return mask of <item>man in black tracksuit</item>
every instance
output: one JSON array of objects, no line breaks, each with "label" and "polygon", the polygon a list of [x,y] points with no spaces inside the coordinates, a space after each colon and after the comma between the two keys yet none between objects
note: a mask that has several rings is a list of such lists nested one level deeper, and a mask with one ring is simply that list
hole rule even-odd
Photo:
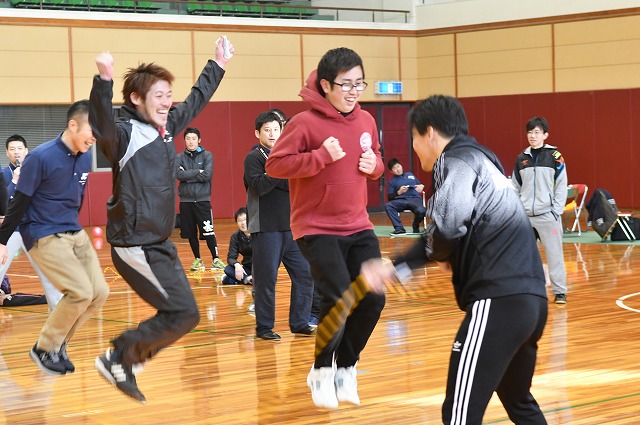
[{"label": "man in black tracksuit", "polygon": [[254,281],[256,328],[256,338],[277,341],[282,337],[273,330],[275,323],[275,291],[279,265],[283,263],[291,279],[291,288],[289,318],[289,326],[292,333],[304,335],[313,335],[316,330],[309,325],[314,287],[309,264],[302,254],[292,235],[290,222],[289,180],[274,178],[266,174],[265,165],[271,150],[280,136],[281,122],[274,112],[264,112],[257,117],[255,123],[255,134],[261,143],[247,155],[244,162],[244,182],[247,192],[248,230],[251,234],[252,245],[252,273]]},{"label": "man in black tracksuit", "polygon": [[138,295],[157,310],[156,315],[140,323],[137,328],[125,331],[112,341],[113,347],[95,361],[96,367],[104,377],[127,395],[141,402],[145,402],[145,398],[138,388],[135,377],[134,366],[143,363],[193,329],[199,321],[199,311],[175,246],[169,239],[174,227],[175,215],[176,148],[172,136],[183,130],[207,104],[221,81],[228,58],[224,58],[223,43],[221,38],[216,45],[215,61],[209,60],[185,101],[173,106],[171,84],[174,78],[169,71],[155,64],[142,64],[135,68],[129,68],[124,76],[122,117],[114,124],[112,109],[113,59],[109,52],[102,53],[96,60],[99,74],[94,77],[90,100],[90,122],[99,147],[112,164],[113,182],[113,193],[107,204],[108,221],[106,235],[112,247],[111,256],[116,269]]},{"label": "man in black tracksuit", "polygon": [[466,313],[452,346],[446,395],[442,410],[443,424],[481,424],[484,413],[494,391],[498,394],[511,420],[520,425],[546,424],[545,418],[530,391],[536,360],[537,346],[546,322],[547,306],[544,274],[534,234],[519,197],[503,173],[503,169],[495,154],[467,135],[468,126],[462,105],[452,97],[432,96],[413,108],[409,118],[413,134],[413,146],[426,172],[433,171],[433,195],[427,204],[427,215],[430,219],[426,234],[407,253],[393,260],[394,267],[376,261],[363,265],[362,273],[374,291],[379,289],[383,280],[409,275],[410,270],[424,266],[427,261],[438,261],[443,269],[452,271],[452,280],[458,305]]},{"label": "man in black tracksuit", "polygon": [[224,269],[225,265],[219,257],[216,235],[214,230],[212,209],[210,200],[211,196],[211,186],[213,175],[213,156],[211,152],[206,150],[200,145],[201,141],[200,131],[192,126],[184,130],[184,136],[186,147],[184,151],[178,155],[176,160],[177,170],[177,177],[179,181],[178,193],[180,198],[180,234],[183,239],[188,239],[195,259],[190,268],[191,271],[204,271],[205,267],[200,255],[200,249],[198,235],[205,240],[213,258],[212,269]]}]

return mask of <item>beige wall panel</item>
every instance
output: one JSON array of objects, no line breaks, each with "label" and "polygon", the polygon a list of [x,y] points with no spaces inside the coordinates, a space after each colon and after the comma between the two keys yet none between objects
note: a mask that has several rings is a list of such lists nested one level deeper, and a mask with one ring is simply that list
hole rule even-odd
[{"label": "beige wall panel", "polygon": [[403,94],[401,98],[404,101],[413,101],[419,98],[419,80],[415,79],[403,79]]},{"label": "beige wall panel", "polygon": [[640,38],[640,16],[632,16],[628,17],[612,18],[569,23],[555,24],[554,37],[557,46],[580,44],[587,44],[608,41],[614,41],[636,39]]},{"label": "beige wall panel", "polygon": [[418,88],[417,99],[421,99],[426,97],[431,94],[437,93],[451,95],[455,95],[455,73],[456,71],[454,37],[453,35],[441,35],[437,36],[422,37],[417,40],[418,51],[417,64],[418,76]]},{"label": "beige wall panel", "polygon": [[297,95],[300,89],[299,83],[297,79],[290,80],[286,79],[276,80],[253,80],[249,81],[236,79],[231,79],[227,80],[225,77],[217,92],[213,95],[212,101],[293,101],[299,101],[302,99]]},{"label": "beige wall panel", "polygon": [[403,83],[403,91],[402,100],[414,100],[418,95],[418,82],[417,49],[417,38],[400,37],[400,79]]},{"label": "beige wall panel", "polygon": [[453,55],[449,56],[421,58],[417,60],[417,66],[419,71],[418,78],[447,77],[451,77],[455,76],[455,59]]},{"label": "beige wall panel", "polygon": [[[102,51],[109,50],[115,57],[123,53],[138,53],[145,59],[170,54],[191,56],[191,38],[190,31],[127,29],[89,28],[72,28],[73,51],[78,52],[88,52],[96,55]],[[164,66],[173,67],[173,64],[166,64],[160,63]]]},{"label": "beige wall panel", "polygon": [[[0,25],[0,39],[5,41],[0,46],[0,51],[32,52],[36,53],[56,51],[68,52],[68,31],[66,27],[53,27]],[[5,42],[10,39],[12,42]]]},{"label": "beige wall panel", "polygon": [[574,68],[635,63],[640,63],[640,39],[634,40],[621,40],[613,42],[595,43],[556,47],[556,68]]},{"label": "beige wall panel", "polygon": [[551,25],[542,25],[517,28],[491,30],[457,34],[457,53],[462,54],[493,51],[504,51],[524,49],[527,50],[540,47],[550,47],[552,42],[551,35]]},{"label": "beige wall panel", "polygon": [[70,101],[70,81],[68,29],[63,27],[7,26],[0,26],[0,39],[11,42],[0,43],[0,103],[9,104],[38,103],[66,103]]},{"label": "beige wall panel", "polygon": [[[0,51],[0,77],[18,77],[22,76],[27,77],[69,77],[70,73],[69,68],[69,56],[68,51],[53,51],[28,51],[24,52],[10,51]],[[6,86],[2,83],[0,91]]]},{"label": "beige wall panel", "polygon": [[465,76],[459,76],[458,81],[458,97],[486,96],[528,93],[543,93],[552,92],[552,82],[551,73],[547,71],[528,71],[526,72],[516,72],[504,74],[479,75]]},{"label": "beige wall panel", "polygon": [[77,100],[88,96],[91,88],[91,77],[96,74],[95,58],[101,52],[106,50],[110,51],[114,58],[114,103],[121,103],[122,76],[127,68],[134,67],[142,63],[155,63],[168,69],[176,79],[173,85],[174,98],[181,101],[188,93],[193,83],[191,36],[189,31],[173,31],[118,29],[88,28],[73,28],[72,33],[74,80],[74,92]]},{"label": "beige wall panel", "polygon": [[[276,58],[282,56],[299,56],[300,50],[300,36],[296,34],[268,33],[250,33],[226,32],[224,33],[233,45],[238,56],[251,56],[255,55]],[[221,34],[217,32],[204,32],[196,31],[194,34],[194,50],[196,54],[213,55],[216,40]]]},{"label": "beige wall panel", "polygon": [[505,73],[533,70],[539,71],[544,69],[551,74],[552,64],[552,49],[549,47],[527,49],[466,54],[462,54],[458,55],[457,69],[460,76],[486,74]]},{"label": "beige wall panel", "polygon": [[417,43],[417,57],[436,57],[454,55],[454,36],[449,34],[450,35],[445,35],[422,37],[418,38]]},{"label": "beige wall panel", "polygon": [[[227,32],[225,34],[233,44],[236,51],[235,55],[225,68],[225,76],[220,87],[214,96],[213,100],[236,101],[272,101],[299,100],[297,94],[301,87],[300,56],[300,44],[298,35],[288,34],[271,34],[239,33]],[[220,34],[211,32],[194,32],[194,46],[196,69],[196,77],[208,59],[214,58],[214,43]]]},{"label": "beige wall panel", "polygon": [[627,64],[629,65],[606,66],[561,70],[557,70],[556,75],[556,91],[561,92],[567,91],[596,90],[628,88],[640,87],[640,64]]},{"label": "beige wall panel", "polygon": [[0,104],[24,104],[71,103],[69,81],[68,77],[40,77],[31,78],[17,77],[0,77],[0,83],[3,87],[0,91]]},{"label": "beige wall panel", "polygon": [[[128,67],[134,67],[143,62],[147,63],[154,62],[167,68],[175,77],[173,85],[173,95],[175,99],[181,100],[188,94],[193,83],[192,76],[191,55],[187,56],[163,53],[155,55],[135,53],[112,53],[114,57],[114,103],[122,103],[121,93],[123,82],[122,76]],[[92,79],[97,72],[95,61],[97,54],[91,53],[76,53],[74,57],[74,92],[76,100],[88,97],[91,89]]]},{"label": "beige wall panel", "polygon": [[372,81],[383,80],[398,80],[400,77],[399,73],[400,69],[398,59],[380,58],[370,58],[367,60],[363,59],[365,70],[365,80],[371,84]]},{"label": "beige wall panel", "polygon": [[303,35],[303,73],[305,79],[312,70],[316,68],[320,59],[328,50],[339,47],[346,47],[355,51],[362,57],[368,81],[370,72],[380,68],[379,62],[374,65],[373,60],[384,58],[387,62],[386,68],[390,67],[389,60],[397,62],[393,65],[397,71],[398,49],[397,37],[382,37],[346,36],[342,35],[336,36],[326,35]]},{"label": "beige wall panel", "polygon": [[409,59],[415,59],[418,54],[418,40],[413,37],[400,37],[400,46],[402,58]]},{"label": "beige wall panel", "polygon": [[455,90],[455,78],[450,77],[448,78],[430,78],[418,80],[418,84],[419,94],[415,100],[423,99],[433,94],[440,94],[454,96],[456,95]]},{"label": "beige wall panel", "polygon": [[404,58],[404,57],[400,59],[401,75],[403,81],[409,79],[414,79],[419,76],[418,67],[418,61],[414,58]]}]

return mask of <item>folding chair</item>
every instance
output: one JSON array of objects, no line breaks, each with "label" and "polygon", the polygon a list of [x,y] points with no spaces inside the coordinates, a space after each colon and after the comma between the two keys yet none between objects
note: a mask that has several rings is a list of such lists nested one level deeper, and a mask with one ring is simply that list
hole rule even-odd
[{"label": "folding chair", "polygon": [[571,229],[567,228],[568,231],[574,232],[577,227],[579,237],[581,233],[580,217],[585,204],[588,191],[588,186],[585,184],[572,184],[568,185],[567,198],[566,204],[563,213],[572,212],[575,216]]}]

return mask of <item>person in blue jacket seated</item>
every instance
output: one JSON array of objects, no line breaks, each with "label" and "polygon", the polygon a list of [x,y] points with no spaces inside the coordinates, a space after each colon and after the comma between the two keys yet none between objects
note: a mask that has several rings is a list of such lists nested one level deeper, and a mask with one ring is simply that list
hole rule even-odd
[{"label": "person in blue jacket seated", "polygon": [[414,214],[414,218],[412,226],[413,233],[420,233],[420,224],[424,219],[426,212],[423,201],[422,194],[424,187],[414,175],[412,172],[404,172],[402,165],[398,159],[392,158],[388,163],[388,167],[393,176],[388,183],[388,196],[389,202],[385,204],[385,210],[394,227],[392,234],[404,234],[406,231],[400,219],[400,214],[402,211],[409,210]]}]

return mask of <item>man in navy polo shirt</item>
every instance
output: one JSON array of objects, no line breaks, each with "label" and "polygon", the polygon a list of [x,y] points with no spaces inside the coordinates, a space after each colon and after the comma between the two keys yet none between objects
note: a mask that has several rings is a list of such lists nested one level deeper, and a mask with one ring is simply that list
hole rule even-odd
[{"label": "man in navy polo shirt", "polygon": [[86,153],[95,141],[88,119],[89,103],[85,100],[73,103],[67,113],[67,128],[57,138],[43,144],[33,150],[23,163],[23,171],[0,231],[0,262],[4,264],[8,257],[7,242],[18,225],[25,245],[34,261],[41,270],[64,295],[50,314],[41,331],[39,339],[30,352],[31,359],[45,372],[52,374],[63,374],[75,372],[75,368],[67,356],[66,346],[76,330],[106,301],[109,291],[96,253],[88,236],[79,224],[78,217],[92,161]]},{"label": "man in navy polo shirt", "polygon": [[[4,278],[16,254],[21,250],[25,255],[33,267],[41,282],[47,302],[49,306],[49,311],[52,311],[63,295],[50,281],[42,272],[34,262],[23,242],[22,237],[18,229],[16,229],[6,244],[8,252],[8,258],[6,262],[0,266],[0,278]],[[21,169],[21,165],[29,151],[27,147],[27,142],[21,135],[13,134],[6,139],[6,152],[10,162],[8,166],[2,170],[6,183],[9,201],[13,198],[20,175]]]}]

